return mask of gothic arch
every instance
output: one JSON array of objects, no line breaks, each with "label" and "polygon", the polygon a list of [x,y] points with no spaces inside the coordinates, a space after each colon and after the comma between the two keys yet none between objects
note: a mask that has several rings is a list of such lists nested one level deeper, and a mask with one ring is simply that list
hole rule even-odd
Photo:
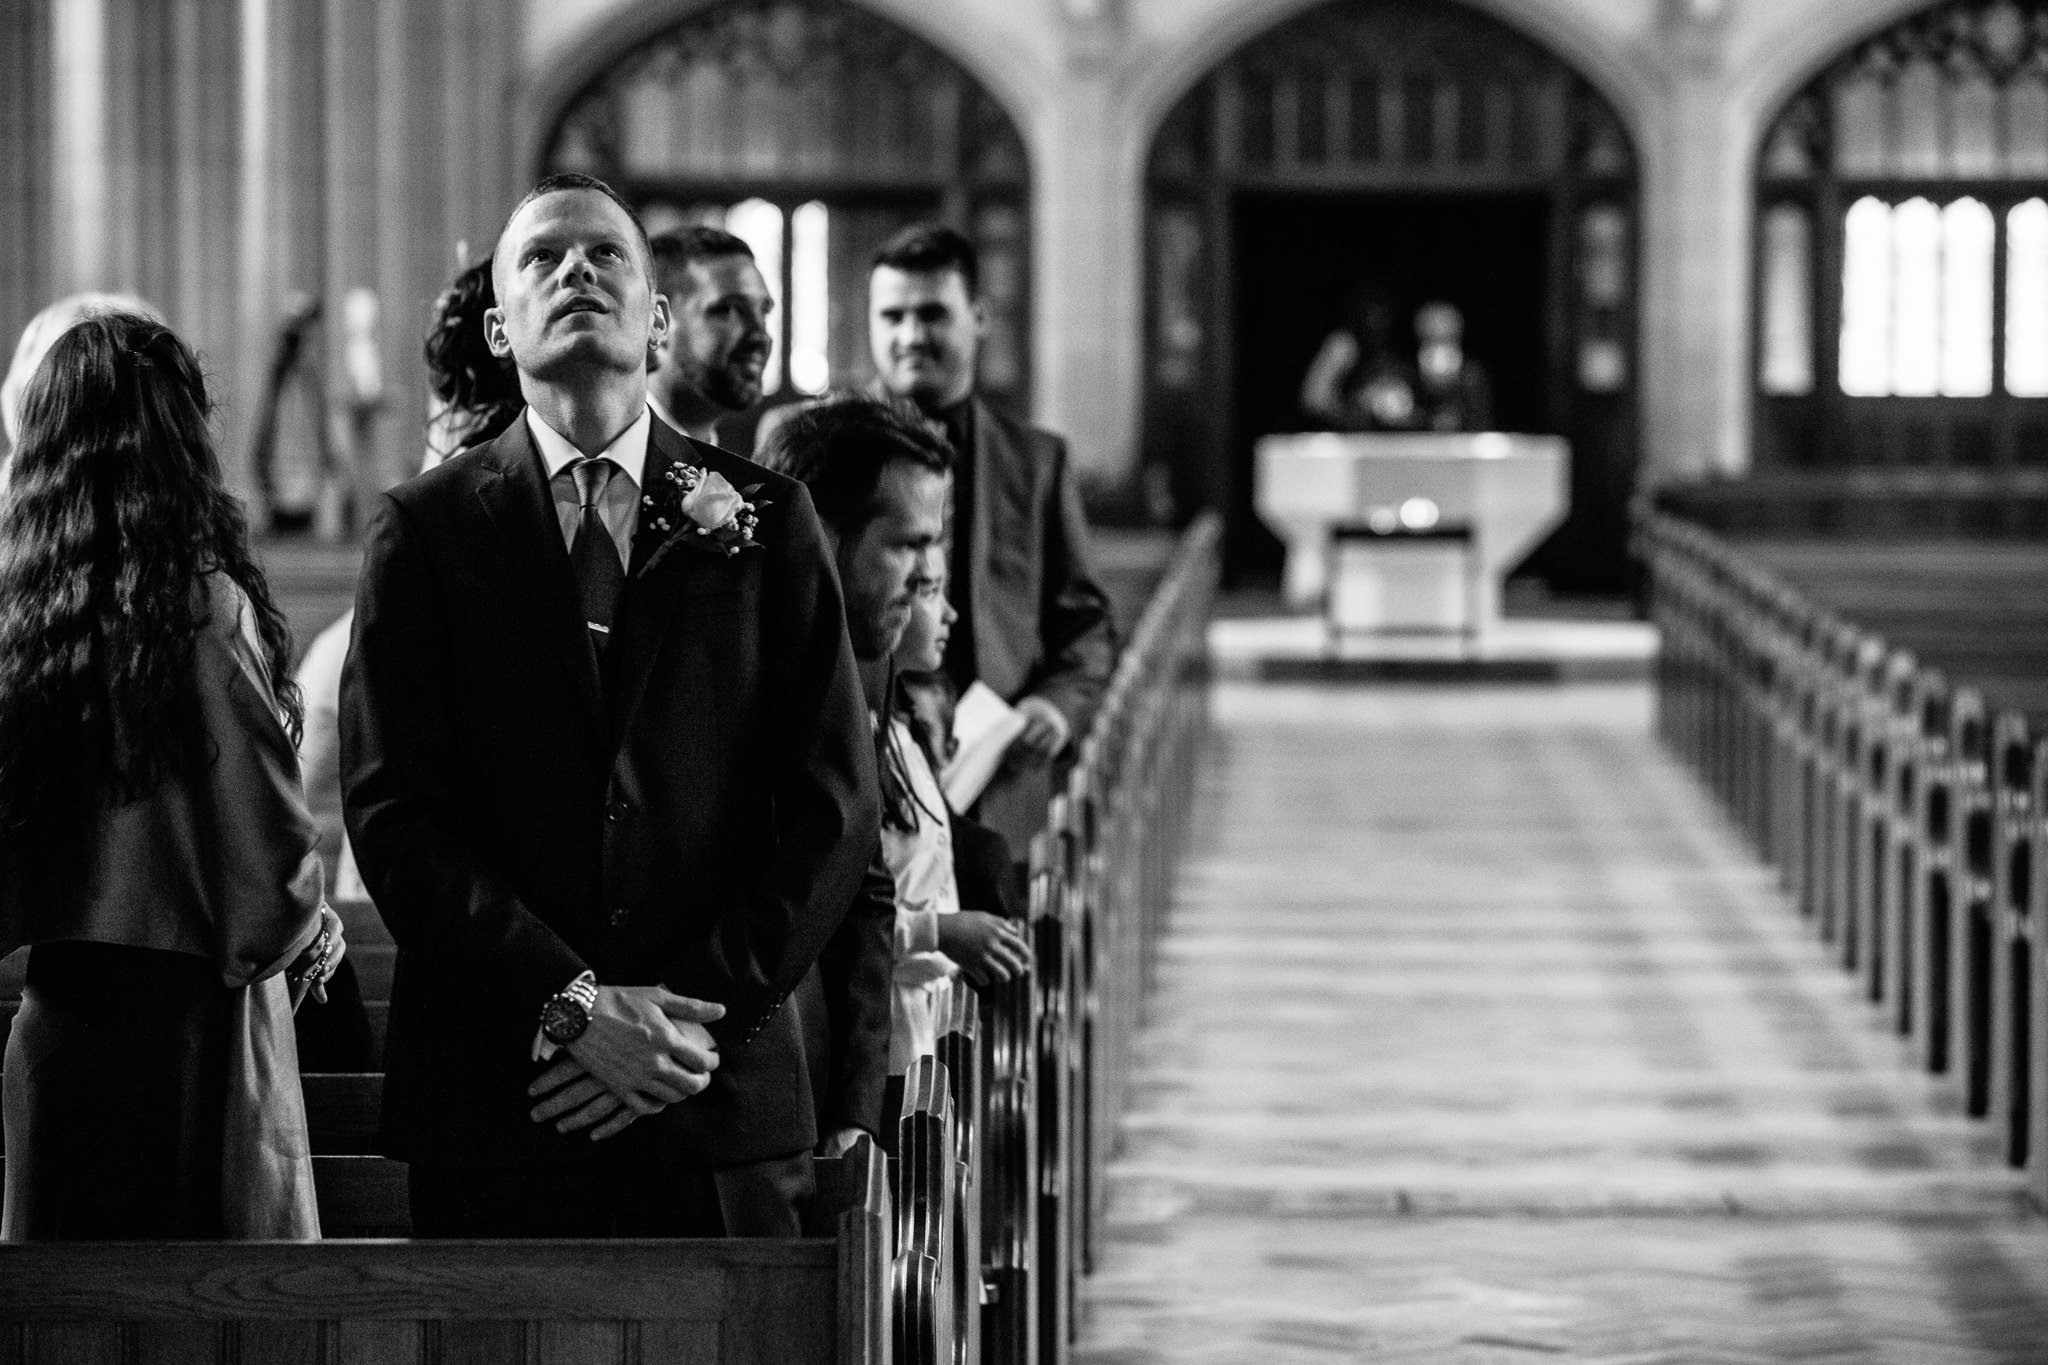
[{"label": "gothic arch", "polygon": [[864,381],[872,372],[865,324],[867,261],[888,236],[912,220],[939,218],[967,231],[982,248],[982,295],[991,323],[980,369],[984,390],[1018,402],[1029,394],[1031,158],[1024,128],[974,71],[879,6],[832,0],[664,0],[632,6],[579,39],[579,58],[554,63],[566,93],[535,98],[550,111],[532,143],[528,175],[571,169],[598,174],[640,206],[652,229],[688,221],[720,223],[751,243],[776,305],[765,390],[807,393]]},{"label": "gothic arch", "polygon": [[[575,98],[623,55],[646,41],[727,0],[633,0],[562,41],[526,72],[512,96],[515,182],[534,176],[546,156],[548,138]],[[907,30],[961,66],[1001,106],[1024,139],[1027,154],[1036,159],[1037,122],[1047,83],[1020,61],[1016,47],[968,22],[936,22],[932,8],[898,0],[847,0],[881,20]]]},{"label": "gothic arch", "polygon": [[2048,457],[2048,364],[2038,337],[2047,324],[2033,280],[2044,267],[2041,225],[2048,213],[2048,11],[2042,0],[1949,0],[1908,7],[1798,67],[1806,77],[1765,112],[1751,141],[1755,240],[1752,381],[1757,468],[1774,478],[1825,482],[1849,468],[1928,485],[2034,475]]},{"label": "gothic arch", "polygon": [[1252,447],[1259,435],[1316,425],[1297,395],[1321,341],[1354,324],[1347,300],[1369,297],[1400,319],[1387,341],[1398,350],[1413,312],[1428,299],[1450,299],[1466,314],[1471,355],[1495,376],[1489,428],[1565,434],[1575,445],[1572,518],[1530,567],[1557,587],[1616,591],[1626,583],[1626,508],[1636,482],[1640,389],[1639,140],[1605,89],[1494,3],[1394,0],[1286,1],[1285,18],[1230,46],[1160,119],[1146,154],[1145,459],[1149,486],[1170,486],[1176,506],[1219,505],[1228,514],[1233,571],[1257,575],[1274,554],[1254,509]]},{"label": "gothic arch", "polygon": [[[1126,104],[1130,137],[1124,150],[1128,166],[1139,176],[1163,121],[1185,96],[1229,57],[1258,38],[1319,7],[1327,0],[1245,0],[1222,8],[1185,41],[1135,74]],[[1650,155],[1663,82],[1651,68],[1616,48],[1612,40],[1565,7],[1542,0],[1463,0],[1467,7],[1483,13],[1554,53],[1586,78],[1615,107],[1640,155]]]}]

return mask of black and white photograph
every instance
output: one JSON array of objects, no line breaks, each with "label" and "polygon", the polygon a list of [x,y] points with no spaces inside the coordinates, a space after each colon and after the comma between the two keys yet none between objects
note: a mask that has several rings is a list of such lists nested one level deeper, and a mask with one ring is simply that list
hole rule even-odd
[{"label": "black and white photograph", "polygon": [[1776,1365],[2048,1365],[2048,0],[0,0],[0,1365]]}]

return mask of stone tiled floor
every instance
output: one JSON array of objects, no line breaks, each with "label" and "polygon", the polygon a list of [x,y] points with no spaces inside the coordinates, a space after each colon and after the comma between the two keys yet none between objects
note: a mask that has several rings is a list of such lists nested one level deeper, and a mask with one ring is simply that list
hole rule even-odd
[{"label": "stone tiled floor", "polygon": [[1914,1071],[1704,797],[1652,740],[1646,687],[1331,689],[1221,684],[1201,817],[1163,957],[1098,1269],[1086,1289],[1081,1365],[1165,1362],[1534,1361],[2048,1362],[2048,1223],[2031,1212],[1987,1136]]}]

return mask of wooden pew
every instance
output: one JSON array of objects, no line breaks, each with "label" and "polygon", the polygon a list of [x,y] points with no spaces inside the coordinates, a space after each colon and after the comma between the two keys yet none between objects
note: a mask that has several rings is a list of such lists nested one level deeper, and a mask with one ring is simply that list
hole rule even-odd
[{"label": "wooden pew", "polygon": [[[2048,907],[2037,866],[2048,831],[2048,563],[2034,547],[1907,546],[1901,572],[1890,549],[1840,558],[1812,546],[1724,542],[1701,528],[1646,509],[1637,522],[1637,546],[1652,566],[1652,599],[1665,644],[1658,670],[1658,725],[1664,740],[1693,766],[1782,875],[1789,895],[1929,1072],[1945,1075],[1967,1114],[1992,1117],[2009,1160],[2028,1165],[2036,1197],[2048,1206],[2048,946],[2037,926]],[[1788,575],[1828,595],[1816,604]]]},{"label": "wooden pew", "polygon": [[[110,1363],[342,1361],[381,1365],[461,1359],[563,1362],[714,1361],[877,1365],[889,1358],[882,1338],[893,1237],[884,1163],[865,1139],[840,1163],[821,1163],[820,1196],[834,1201],[838,1232],[831,1240],[466,1241],[334,1240],[312,1243],[67,1243],[0,1246],[0,1358]],[[322,1198],[344,1220],[382,1218],[379,1208],[353,1205],[365,1190],[328,1180],[338,1162],[375,1162],[375,1158],[327,1158],[321,1162]]]},{"label": "wooden pew", "polygon": [[934,1056],[918,1057],[906,1075],[904,1107],[899,1123],[897,1254],[893,1268],[893,1336],[895,1365],[948,1365],[960,1337],[957,1284],[962,1272],[955,1237],[959,1190],[956,1117],[944,1068]]},{"label": "wooden pew", "polygon": [[2024,1167],[2040,1131],[2033,1117],[2033,1070],[2038,1053],[2036,1020],[2043,1016],[2038,958],[2043,948],[2036,930],[2042,910],[2036,867],[2043,850],[2042,800],[2048,744],[2033,737],[2023,716],[2005,711],[1995,718],[1992,743],[1993,802],[1990,846],[1993,934],[1989,1056],[1989,1115],[1998,1127],[2008,1162]]},{"label": "wooden pew", "polygon": [[1949,1073],[1969,1115],[1980,1118],[1988,1112],[1991,1026],[1991,974],[1993,951],[1991,852],[1990,721],[1981,695],[1963,688],[1951,700],[1950,843],[1950,890],[1953,921],[1949,955],[1948,1020],[1950,1028]]},{"label": "wooden pew", "polygon": [[[404,1167],[373,1155],[380,1074],[303,1077],[324,1228],[337,1240],[315,1245],[183,1244],[128,1248],[108,1262],[99,1247],[0,1247],[0,1359],[157,1360],[698,1359],[883,1361],[891,1357],[1023,1365],[1071,1359],[1081,1276],[1102,1224],[1135,1033],[1187,826],[1206,715],[1206,623],[1219,572],[1220,523],[1208,517],[1193,527],[1137,625],[1030,858],[1029,932],[1037,966],[1031,977],[987,993],[952,992],[942,1012],[939,1049],[909,1086],[895,1180],[902,1192],[900,1237],[878,1154],[865,1142],[847,1162],[820,1164],[820,1198],[839,1211],[838,1238],[789,1242],[418,1243],[385,1239],[408,1231]],[[371,906],[341,906],[380,1046],[396,949]],[[129,1289],[91,1308],[89,1265],[109,1265]],[[49,1312],[25,1286],[74,1286]]]}]

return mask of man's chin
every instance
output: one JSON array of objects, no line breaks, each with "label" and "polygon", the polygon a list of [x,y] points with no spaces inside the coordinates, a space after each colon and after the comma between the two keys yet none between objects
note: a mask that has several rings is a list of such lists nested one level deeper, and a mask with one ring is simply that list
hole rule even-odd
[{"label": "man's chin", "polygon": [[729,374],[720,379],[707,384],[708,395],[714,403],[728,411],[737,412],[749,409],[759,402],[762,396],[762,386],[758,376],[751,381]]},{"label": "man's chin", "polygon": [[607,344],[605,338],[588,333],[550,336],[523,353],[515,349],[514,359],[521,373],[539,379],[567,378],[579,374],[616,370],[645,373],[644,357],[638,352]]}]

